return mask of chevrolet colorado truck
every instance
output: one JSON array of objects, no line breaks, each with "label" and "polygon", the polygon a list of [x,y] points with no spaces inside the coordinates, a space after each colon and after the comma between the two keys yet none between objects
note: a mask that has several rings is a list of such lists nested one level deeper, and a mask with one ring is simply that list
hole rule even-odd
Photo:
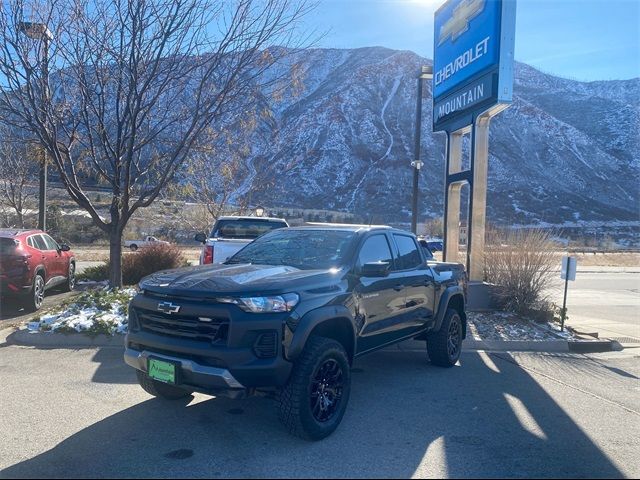
[{"label": "chevrolet colorado truck", "polygon": [[223,264],[191,267],[159,272],[143,279],[129,309],[129,328],[125,343],[125,362],[136,369],[140,386],[153,396],[176,400],[196,392],[237,397],[258,393],[275,393],[279,403],[279,415],[289,432],[303,438],[318,440],[335,431],[345,412],[351,389],[351,366],[355,358],[409,338],[425,340],[430,362],[446,368],[457,363],[466,333],[465,295],[466,275],[462,265],[428,260],[413,234],[387,227],[340,226],[285,228],[272,231],[250,243]]}]

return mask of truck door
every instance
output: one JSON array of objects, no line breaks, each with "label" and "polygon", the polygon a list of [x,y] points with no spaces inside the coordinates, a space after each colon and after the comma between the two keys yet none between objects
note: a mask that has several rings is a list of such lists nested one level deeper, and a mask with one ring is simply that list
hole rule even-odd
[{"label": "truck door", "polygon": [[[363,322],[359,327],[358,353],[363,352],[377,347],[393,340],[388,334],[400,320],[400,316],[405,302],[402,282],[396,274],[390,272],[388,276],[380,277],[369,277],[358,274],[358,282],[354,290],[358,313]],[[356,274],[365,263],[376,262],[384,262],[393,267],[393,259],[389,242],[386,234],[380,232],[365,239],[360,248],[357,259]]]},{"label": "truck door", "polygon": [[394,233],[392,235],[396,248],[397,256],[395,268],[403,274],[405,301],[403,315],[402,336],[410,334],[412,330],[419,330],[433,318],[435,298],[435,283],[433,273],[426,263],[413,236]]}]

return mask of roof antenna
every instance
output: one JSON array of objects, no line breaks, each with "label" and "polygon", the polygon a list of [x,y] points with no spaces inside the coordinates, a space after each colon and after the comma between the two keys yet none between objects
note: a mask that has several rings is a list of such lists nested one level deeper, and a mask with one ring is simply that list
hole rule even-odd
[{"label": "roof antenna", "polygon": [[373,218],[372,213],[369,218],[369,227],[371,227],[372,223],[372,216]]}]

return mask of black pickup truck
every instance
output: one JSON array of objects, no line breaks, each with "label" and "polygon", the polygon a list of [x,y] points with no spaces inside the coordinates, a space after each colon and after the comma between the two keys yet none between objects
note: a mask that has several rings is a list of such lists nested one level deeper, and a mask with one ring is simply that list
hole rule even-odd
[{"label": "black pickup truck", "polygon": [[220,265],[192,267],[162,272],[144,278],[129,310],[129,330],[126,340],[125,362],[136,369],[140,385],[150,394],[169,399],[181,398],[196,392],[237,397],[249,394],[275,392],[279,400],[279,416],[291,433],[307,439],[321,439],[333,432],[342,420],[350,394],[350,368],[355,358],[385,346],[413,338],[425,340],[430,360],[435,365],[451,368],[458,360],[466,329],[465,298],[466,276],[462,265],[431,261],[412,234],[387,227],[333,226],[315,226],[275,230],[260,237]]}]

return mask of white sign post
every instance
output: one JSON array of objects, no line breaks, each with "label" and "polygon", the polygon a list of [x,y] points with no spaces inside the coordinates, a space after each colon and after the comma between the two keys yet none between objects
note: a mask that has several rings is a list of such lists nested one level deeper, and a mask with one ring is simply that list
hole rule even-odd
[{"label": "white sign post", "polygon": [[562,260],[561,275],[561,279],[565,280],[564,296],[563,301],[563,305],[561,315],[561,331],[564,331],[564,324],[566,316],[566,305],[568,285],[568,281],[575,281],[576,277],[577,265],[577,258],[575,257],[564,256]]}]

